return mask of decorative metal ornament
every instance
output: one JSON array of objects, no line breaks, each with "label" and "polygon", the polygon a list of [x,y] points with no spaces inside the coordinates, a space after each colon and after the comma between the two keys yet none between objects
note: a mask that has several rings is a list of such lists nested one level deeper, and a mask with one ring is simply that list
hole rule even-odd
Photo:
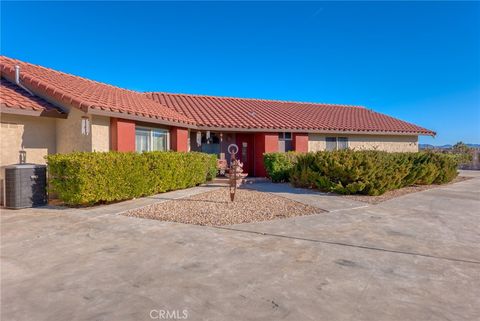
[{"label": "decorative metal ornament", "polygon": [[227,150],[230,155],[235,156],[238,152],[239,149],[237,145],[235,144],[230,144],[227,148]]},{"label": "decorative metal ornament", "polygon": [[235,198],[236,190],[241,185],[243,180],[247,175],[246,173],[243,173],[243,163],[239,160],[236,159],[236,155],[239,150],[238,146],[235,144],[230,144],[227,149],[228,152],[231,156],[229,173],[225,175],[229,178],[230,200],[233,202]]}]

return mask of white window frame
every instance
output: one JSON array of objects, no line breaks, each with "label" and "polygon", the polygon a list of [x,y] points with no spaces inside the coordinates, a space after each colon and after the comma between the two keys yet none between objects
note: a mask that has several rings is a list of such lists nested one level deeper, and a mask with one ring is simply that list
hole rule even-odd
[{"label": "white window frame", "polygon": [[327,139],[330,138],[335,138],[335,147],[334,151],[339,150],[338,145],[339,138],[345,138],[346,140],[346,148],[345,148],[341,150],[349,149],[349,138],[345,136],[325,136],[325,150],[327,150]]},{"label": "white window frame", "polygon": [[[156,131],[164,131],[166,134],[166,148],[165,152],[170,150],[170,133],[169,129],[163,128],[154,127],[140,126],[135,126],[135,136],[136,138],[136,130],[139,129],[144,130],[148,130],[150,135],[149,136],[149,143],[150,149],[145,152],[150,152],[154,150],[152,150],[153,144],[153,132]],[[136,150],[137,152],[136,140],[135,138],[135,152]]]},{"label": "white window frame", "polygon": [[[293,136],[292,132],[279,132],[279,140],[286,141],[291,141],[293,138]],[[284,134],[288,134],[286,133],[290,134],[290,138],[286,138],[286,135]]]}]

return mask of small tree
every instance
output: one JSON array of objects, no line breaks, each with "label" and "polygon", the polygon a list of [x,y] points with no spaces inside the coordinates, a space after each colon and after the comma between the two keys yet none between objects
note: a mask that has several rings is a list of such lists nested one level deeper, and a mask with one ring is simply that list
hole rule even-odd
[{"label": "small tree", "polygon": [[467,153],[471,150],[470,149],[466,144],[461,141],[460,141],[453,145],[453,151],[456,153]]}]

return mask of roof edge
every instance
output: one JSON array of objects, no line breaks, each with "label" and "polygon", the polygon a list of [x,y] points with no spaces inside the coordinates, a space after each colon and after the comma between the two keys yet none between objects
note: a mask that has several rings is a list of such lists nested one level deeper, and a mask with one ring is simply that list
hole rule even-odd
[{"label": "roof edge", "polygon": [[434,136],[437,134],[433,131],[421,132],[395,131],[385,131],[363,130],[356,131],[350,130],[330,129],[332,130],[322,129],[309,129],[287,128],[252,128],[230,127],[197,126],[196,129],[200,130],[209,131],[251,132],[285,132],[300,133],[323,134],[336,134],[343,135],[341,134],[360,135],[381,135],[383,136],[387,135],[406,136]]},{"label": "roof edge", "polygon": [[18,115],[29,116],[41,117],[56,118],[65,119],[69,116],[67,114],[52,110],[50,111],[39,111],[20,108],[10,107],[3,104],[0,104],[0,112],[6,114]]},{"label": "roof edge", "polygon": [[137,113],[138,114],[133,113],[129,113],[111,110],[106,110],[99,108],[92,107],[94,108],[89,108],[88,113],[93,115],[113,117],[121,118],[140,121],[165,125],[176,127],[181,127],[191,129],[197,129],[196,123],[187,123],[154,117],[149,117],[148,115],[144,115]]}]

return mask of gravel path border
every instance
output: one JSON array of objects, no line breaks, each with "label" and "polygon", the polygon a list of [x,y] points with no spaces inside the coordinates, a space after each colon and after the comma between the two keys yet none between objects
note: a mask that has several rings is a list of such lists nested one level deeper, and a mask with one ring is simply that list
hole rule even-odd
[{"label": "gravel path border", "polygon": [[269,193],[246,189],[237,189],[237,193],[234,202],[230,202],[229,188],[221,188],[216,190],[207,192],[184,198],[167,201],[147,206],[139,209],[131,210],[123,214],[127,216],[134,217],[167,221],[189,224],[212,226],[220,226],[264,221],[294,217],[321,213],[326,211],[322,209],[291,200],[286,198]]}]

